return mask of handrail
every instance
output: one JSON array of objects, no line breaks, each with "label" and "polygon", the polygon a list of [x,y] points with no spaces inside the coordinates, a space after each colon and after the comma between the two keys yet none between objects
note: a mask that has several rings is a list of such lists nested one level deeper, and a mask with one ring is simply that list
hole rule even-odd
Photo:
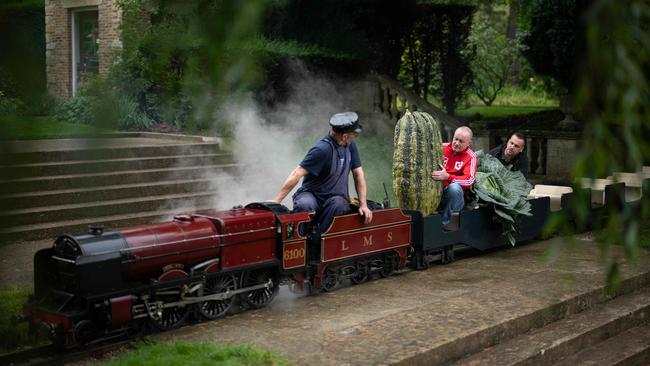
[{"label": "handrail", "polygon": [[[455,129],[463,125],[463,124],[452,116],[446,113],[439,108],[433,105],[415,93],[402,86],[400,83],[387,76],[379,74],[370,75],[379,82],[381,91],[379,107],[395,121],[401,116],[406,108],[422,111],[428,113],[437,121],[441,123],[447,134],[447,140],[451,137]],[[401,111],[397,104],[398,97],[401,104]]]}]

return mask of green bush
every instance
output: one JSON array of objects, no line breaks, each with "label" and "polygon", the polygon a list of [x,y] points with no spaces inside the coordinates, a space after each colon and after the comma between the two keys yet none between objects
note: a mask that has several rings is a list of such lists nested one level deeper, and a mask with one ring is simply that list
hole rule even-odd
[{"label": "green bush", "polygon": [[104,95],[96,96],[90,96],[80,95],[66,100],[57,107],[55,113],[56,118],[66,122],[86,124],[100,127],[120,129],[144,129],[150,127],[152,122],[145,114],[140,111],[139,104],[131,97],[124,95],[116,95],[113,93],[104,93]]},{"label": "green bush", "polygon": [[92,124],[93,120],[93,110],[96,103],[96,97],[86,96],[80,95],[82,96],[76,96],[65,100],[55,108],[54,114],[56,118],[62,121],[73,123]]},{"label": "green bush", "polygon": [[28,333],[29,327],[26,322],[15,324],[14,318],[21,315],[22,311],[22,307],[27,301],[29,295],[28,291],[21,289],[5,289],[0,291],[0,350],[10,350],[31,344],[31,340]]},{"label": "green bush", "polygon": [[0,117],[19,114],[22,108],[23,104],[21,100],[17,98],[6,97],[2,91],[0,91]]},{"label": "green bush", "polygon": [[104,127],[114,127],[120,129],[144,129],[150,127],[152,123],[147,116],[140,111],[138,103],[130,97],[123,95],[106,95],[100,102],[95,105],[95,113],[97,117],[97,124]]}]

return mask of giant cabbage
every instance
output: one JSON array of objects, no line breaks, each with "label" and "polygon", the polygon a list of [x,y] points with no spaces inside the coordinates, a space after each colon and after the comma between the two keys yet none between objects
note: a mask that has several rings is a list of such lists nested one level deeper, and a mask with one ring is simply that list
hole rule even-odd
[{"label": "giant cabbage", "polygon": [[517,216],[522,215],[531,216],[531,205],[526,198],[533,187],[526,180],[522,173],[518,171],[510,171],[496,158],[480,150],[476,152],[478,163],[476,177],[473,187],[473,191],[476,195],[480,205],[487,205],[493,208],[495,215],[495,219],[503,225],[504,234],[512,245],[516,245],[514,235],[517,231]]}]

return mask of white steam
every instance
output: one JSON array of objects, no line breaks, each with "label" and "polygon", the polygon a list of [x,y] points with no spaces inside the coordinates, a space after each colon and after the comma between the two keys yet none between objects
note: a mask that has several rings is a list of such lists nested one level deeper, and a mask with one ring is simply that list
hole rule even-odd
[{"label": "white steam", "polygon": [[[367,82],[353,83],[319,77],[310,72],[301,64],[296,62],[290,65],[291,71],[289,96],[285,102],[276,104],[272,110],[263,110],[250,98],[226,103],[215,117],[215,124],[226,123],[234,127],[232,144],[230,148],[235,161],[239,166],[236,172],[229,173],[217,168],[210,170],[204,176],[210,182],[209,189],[212,193],[210,200],[201,199],[192,203],[195,209],[211,208],[220,210],[250,203],[270,200],[275,197],[288,175],[300,162],[308,150],[317,140],[326,135],[329,129],[328,121],[332,114],[344,111],[357,111],[360,115],[366,131],[372,130],[371,125],[363,118],[371,115],[373,110],[372,89]],[[281,203],[288,207],[292,207],[292,192]],[[191,208],[190,202],[184,202],[183,209]]]}]

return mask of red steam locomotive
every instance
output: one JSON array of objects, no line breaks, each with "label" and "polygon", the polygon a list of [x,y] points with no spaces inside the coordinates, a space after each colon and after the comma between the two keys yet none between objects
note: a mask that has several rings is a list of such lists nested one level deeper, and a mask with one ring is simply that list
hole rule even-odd
[{"label": "red steam locomotive", "polygon": [[267,305],[276,295],[281,281],[289,281],[293,288],[330,291],[348,277],[354,283],[364,282],[374,272],[386,277],[394,271],[405,267],[411,242],[411,217],[403,214],[400,209],[383,209],[375,212],[372,224],[364,224],[356,214],[336,217],[328,232],[318,235],[311,221],[310,213],[292,213],[284,206],[271,203],[256,203],[226,210],[177,215],[171,222],[112,230],[93,227],[85,234],[60,236],[52,247],[38,251],[35,256],[35,298],[23,311],[30,322],[54,337],[65,348],[128,333],[138,333],[148,323],[161,330],[179,327],[193,314],[210,320],[224,316],[236,301],[247,308],[259,308]]},{"label": "red steam locomotive", "polygon": [[[24,309],[25,318],[37,330],[45,331],[64,347],[72,347],[127,334],[136,335],[150,326],[162,330],[180,327],[189,317],[213,319],[225,316],[236,303],[244,308],[260,308],[270,303],[277,294],[281,282],[298,291],[332,291],[345,280],[358,285],[376,274],[385,277],[408,266],[414,269],[426,269],[434,259],[444,263],[454,260],[454,250],[464,246],[483,250],[508,244],[489,206],[460,211],[458,230],[444,231],[439,215],[423,216],[421,212],[375,206],[372,223],[366,225],[357,213],[336,217],[328,230],[320,235],[310,213],[292,213],[284,206],[273,203],[254,203],[228,210],[176,215],[171,222],[112,230],[93,227],[85,234],[59,236],[52,247],[38,251],[34,259],[35,295]],[[519,217],[518,242],[537,238],[552,211],[550,197],[530,198],[532,216]],[[604,205],[624,205],[624,184],[606,186]],[[560,210],[565,209],[571,192],[561,196]],[[595,207],[594,214],[603,207]]]}]

